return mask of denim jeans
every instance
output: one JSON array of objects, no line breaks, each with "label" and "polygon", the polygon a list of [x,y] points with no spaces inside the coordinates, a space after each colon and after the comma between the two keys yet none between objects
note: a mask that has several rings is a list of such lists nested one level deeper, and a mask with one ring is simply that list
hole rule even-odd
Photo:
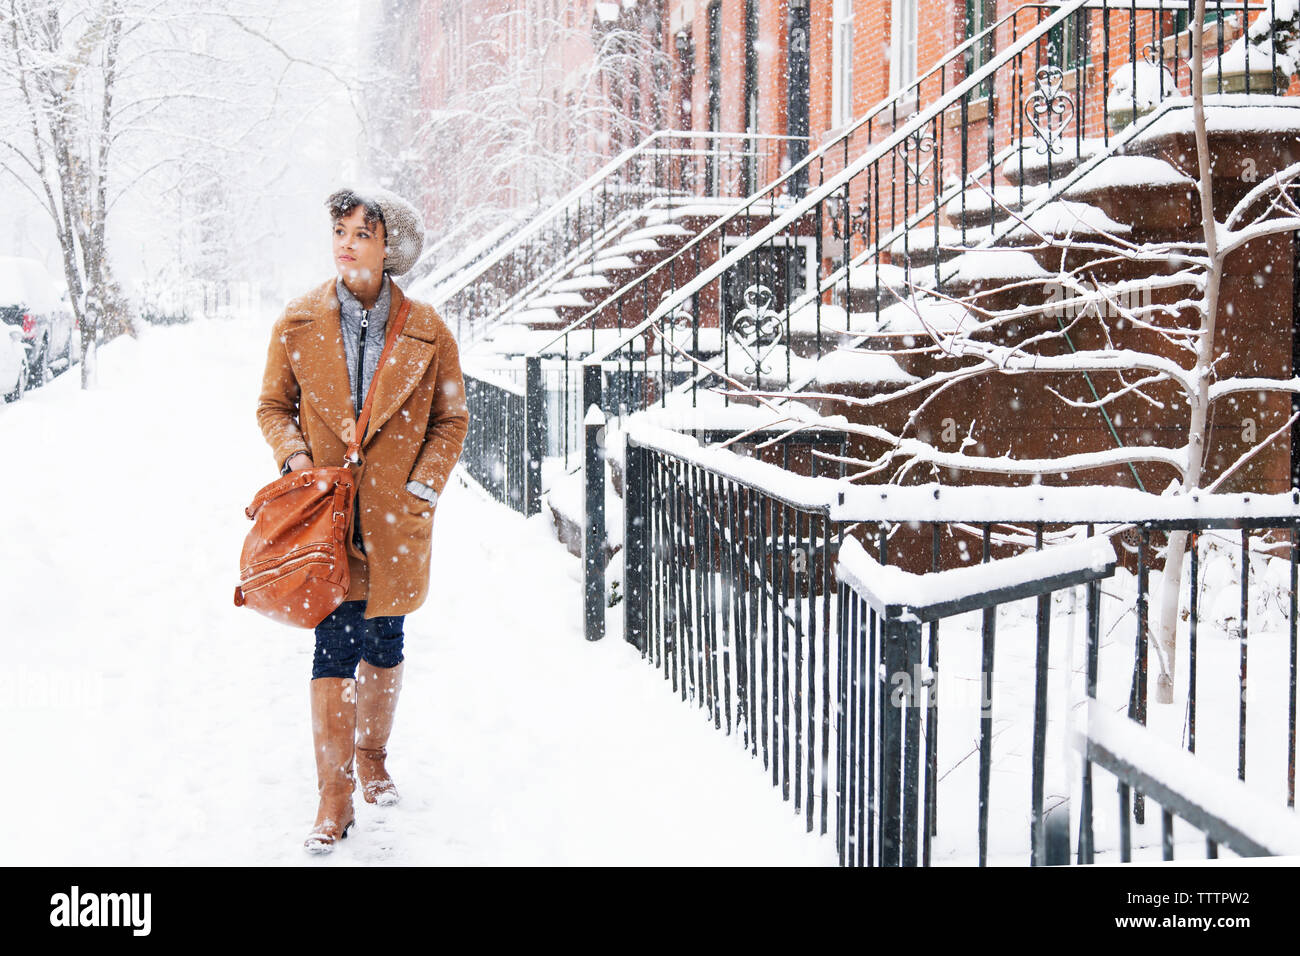
[{"label": "denim jeans", "polygon": [[382,616],[365,620],[366,601],[344,601],[314,629],[316,638],[312,675],[312,679],[328,677],[354,678],[358,662],[363,658],[374,667],[387,668],[395,666],[403,661],[404,634],[403,629],[404,616]]}]

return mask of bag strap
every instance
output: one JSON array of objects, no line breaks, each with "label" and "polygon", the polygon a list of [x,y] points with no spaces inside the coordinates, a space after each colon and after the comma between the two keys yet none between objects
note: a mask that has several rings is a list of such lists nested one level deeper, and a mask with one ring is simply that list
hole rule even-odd
[{"label": "bag strap", "polygon": [[349,441],[344,463],[344,468],[359,461],[358,454],[369,422],[376,381],[385,365],[397,337],[401,332],[410,308],[410,296],[404,296],[402,304],[393,323],[388,330],[387,340],[379,359],[375,374],[370,383],[362,409],[355,425],[353,439]]}]

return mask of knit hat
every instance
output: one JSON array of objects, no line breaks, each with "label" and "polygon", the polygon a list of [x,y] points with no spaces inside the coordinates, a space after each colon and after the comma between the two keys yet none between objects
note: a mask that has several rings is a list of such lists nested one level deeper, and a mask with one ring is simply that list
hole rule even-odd
[{"label": "knit hat", "polygon": [[383,216],[386,240],[384,270],[394,276],[399,276],[408,272],[417,262],[423,249],[425,230],[423,218],[414,205],[392,192],[379,186],[370,184],[355,187],[345,186],[369,207],[377,207]]}]

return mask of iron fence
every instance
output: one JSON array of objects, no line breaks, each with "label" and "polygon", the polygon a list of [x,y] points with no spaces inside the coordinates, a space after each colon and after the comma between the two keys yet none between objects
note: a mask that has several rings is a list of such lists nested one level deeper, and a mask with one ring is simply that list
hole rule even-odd
[{"label": "iron fence", "polygon": [[469,474],[493,497],[526,516],[540,512],[542,450],[544,446],[546,421],[538,401],[540,397],[540,370],[534,361],[525,369],[528,386],[523,388],[484,372],[463,371],[469,422],[461,460]]},{"label": "iron fence", "polygon": [[[1095,859],[1091,764],[1085,765],[1077,803],[1045,791],[1046,758],[1073,708],[1092,697],[1138,726],[1148,723],[1150,573],[1171,532],[1190,532],[1189,566],[1183,590],[1188,687],[1177,708],[1163,708],[1183,720],[1182,744],[1211,775],[1230,765],[1265,801],[1294,808],[1296,704],[1296,575],[1300,496],[1204,496],[1179,506],[1135,491],[1108,489],[1103,499],[1062,489],[867,488],[826,477],[799,476],[633,422],[626,435],[624,524],[625,636],[686,701],[705,709],[715,728],[738,737],[812,829],[825,833],[833,819],[841,862],[848,865],[929,864],[943,860],[1066,862],[1075,827],[1078,862]],[[940,678],[950,690],[962,680],[980,686],[974,763],[940,759]],[[1255,645],[1267,664],[1270,693],[1253,704],[1254,737],[1247,734],[1247,656]],[[1084,533],[1114,543],[1110,561],[1067,561]],[[1146,826],[1144,795],[1158,789],[1136,777],[1121,828]],[[1074,637],[1083,621],[1086,692],[1074,693]],[[993,767],[1026,784],[993,792]],[[898,675],[910,675],[899,707],[886,706]],[[1016,623],[1017,601],[1033,600],[1032,625]],[[1205,628],[1215,632],[1209,673],[1202,666]],[[1267,611],[1260,638],[1247,642],[1247,623]],[[961,586],[962,574],[993,571],[997,576]],[[1017,711],[1020,688],[1032,688],[1032,705]],[[1209,707],[1214,746],[1201,747]],[[1104,645],[1112,664],[1100,680],[1098,660]],[[949,704],[949,720],[965,721],[968,709]],[[1020,818],[1030,821],[1024,843],[1013,833]],[[1224,673],[1229,651],[1237,657],[1236,674]],[[939,666],[941,646],[957,662]],[[1215,594],[1216,607],[1205,608],[1203,592]],[[1066,684],[1052,696],[1049,678]],[[1257,755],[1248,779],[1247,750]],[[937,856],[935,839],[950,833]]]}]

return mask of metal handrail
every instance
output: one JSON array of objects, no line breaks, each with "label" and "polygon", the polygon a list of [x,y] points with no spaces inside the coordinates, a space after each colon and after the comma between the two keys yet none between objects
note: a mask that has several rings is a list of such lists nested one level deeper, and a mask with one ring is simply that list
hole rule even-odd
[{"label": "metal handrail", "polygon": [[[499,246],[489,255],[472,264],[430,294],[430,302],[436,306],[441,305],[482,276],[486,271],[562,215],[569,206],[584,195],[594,191],[607,179],[634,160],[651,152],[653,144],[660,140],[670,138],[701,139],[705,140],[736,139],[756,141],[779,140],[792,141],[807,140],[808,137],[768,134],[707,131],[656,130],[636,145],[624,151],[550,206],[547,210],[531,220],[528,225],[512,234],[511,239]],[[448,287],[454,279],[454,287]]]},{"label": "metal handrail", "polygon": [[945,111],[995,75],[1004,66],[1040,40],[1058,25],[1094,0],[1074,0],[1056,7],[1056,11],[1030,29],[1015,43],[995,56],[979,69],[923,110],[917,112],[876,146],[869,149],[838,173],[811,191],[786,211],[662,300],[654,311],[616,343],[590,355],[584,362],[595,365],[624,348],[675,309],[679,304],[742,261],[797,220],[846,187],[850,181],[943,115]]},{"label": "metal handrail", "polygon": [[[539,348],[538,352],[547,350],[563,337],[578,331],[602,311],[680,259],[691,250],[738,218],[750,216],[750,208],[756,203],[775,198],[777,191],[792,179],[837,148],[845,146],[851,137],[882,114],[917,95],[923,84],[1026,9],[1053,8],[1055,4],[1029,3],[1018,7],[953,49],[925,73],[877,104],[831,139],[823,143],[780,176],[737,204],[733,211],[717,219],[674,253],[621,287],[563,329]],[[1099,0],[1083,0],[1081,7]]]}]

